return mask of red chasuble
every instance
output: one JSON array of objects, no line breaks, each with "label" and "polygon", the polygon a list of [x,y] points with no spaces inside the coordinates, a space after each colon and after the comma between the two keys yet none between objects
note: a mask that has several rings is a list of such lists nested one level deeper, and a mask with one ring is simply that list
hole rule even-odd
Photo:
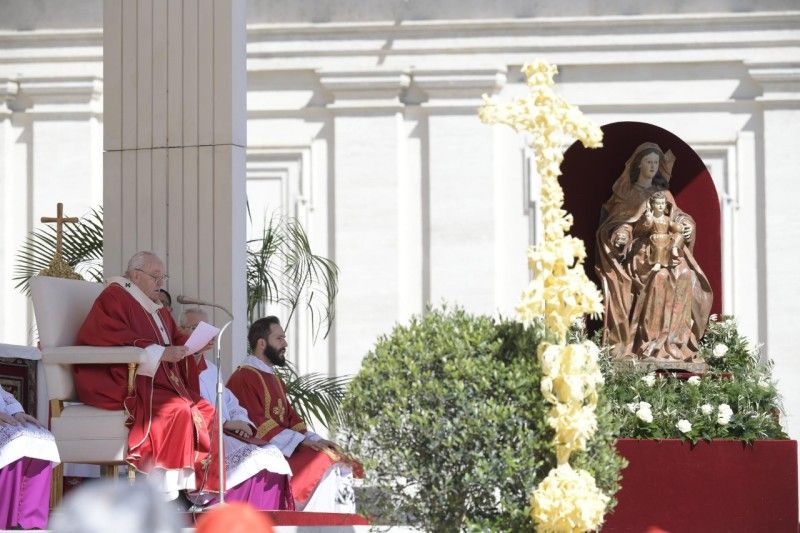
[{"label": "red chasuble", "polygon": [[[255,442],[266,444],[283,430],[289,429],[305,434],[307,430],[306,424],[293,408],[287,399],[285,385],[276,375],[245,365],[238,368],[230,377],[227,386],[237,398],[241,406],[247,410],[249,418],[257,427]],[[292,470],[291,486],[294,499],[301,504],[308,500],[330,466],[345,458],[331,450],[321,452],[300,444],[287,460]]]},{"label": "red chasuble", "polygon": [[[198,370],[193,357],[189,356],[177,363],[160,362],[153,378],[137,374],[133,394],[129,396],[127,390],[127,365],[73,365],[75,387],[81,402],[104,409],[117,410],[125,408],[130,413],[126,423],[129,429],[127,462],[143,472],[148,472],[157,467],[169,470],[189,468],[195,470],[195,485],[197,490],[218,491],[216,446],[212,447],[211,436],[216,434],[214,408],[200,396],[198,385]],[[155,320],[121,285],[112,282],[98,297],[79,331],[76,344],[95,346],[133,346],[144,348],[153,344],[165,345]],[[183,345],[188,337],[179,331],[169,311],[163,307],[157,311],[172,345]],[[207,467],[208,477],[204,477]]]}]

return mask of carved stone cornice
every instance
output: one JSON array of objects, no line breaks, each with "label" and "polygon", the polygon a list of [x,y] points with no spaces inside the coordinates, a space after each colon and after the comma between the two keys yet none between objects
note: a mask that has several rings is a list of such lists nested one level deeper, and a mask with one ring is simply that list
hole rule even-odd
[{"label": "carved stone cornice", "polygon": [[408,72],[397,70],[358,70],[354,71],[318,71],[320,83],[324,90],[330,94],[331,100],[327,107],[332,108],[394,108],[402,106],[401,95],[410,85],[410,76]]},{"label": "carved stone cornice", "polygon": [[474,106],[479,104],[483,94],[496,94],[504,87],[507,81],[507,69],[503,67],[490,68],[461,69],[453,70],[414,70],[411,74],[412,81],[411,85],[412,93],[416,93],[420,104],[424,106],[434,106],[439,105],[456,106],[465,105]]},{"label": "carved stone cornice", "polygon": [[[3,100],[10,111],[35,115],[47,115],[51,114],[66,115],[78,114],[98,116],[102,116],[102,98],[103,86],[102,79],[92,76],[82,77],[20,78],[0,82],[4,86],[13,87],[13,91],[6,89],[7,95]],[[4,89],[0,88],[0,99]]]},{"label": "carved stone cornice", "polygon": [[751,63],[747,65],[749,74],[754,81],[762,88],[764,93],[755,100],[766,103],[800,102],[800,63],[763,63],[755,64]]},{"label": "carved stone cornice", "polygon": [[587,54],[606,63],[640,62],[646,59],[654,62],[677,61],[676,54],[712,60],[723,58],[725,49],[738,50],[746,58],[767,58],[777,50],[792,50],[800,41],[796,29],[800,19],[800,10],[735,13],[687,13],[643,15],[507,18],[460,20],[414,20],[361,22],[249,24],[248,29],[248,60],[283,65],[295,61],[306,65],[329,59],[367,64],[376,58],[389,64],[409,63],[422,67],[428,57],[436,61],[441,56],[455,56],[463,64],[468,64],[476,54],[516,56],[518,61],[536,54],[564,54],[556,62]]},{"label": "carved stone cornice", "polygon": [[16,81],[6,78],[0,78],[0,119],[3,119],[11,115],[14,111],[14,104],[18,90],[18,84]]}]

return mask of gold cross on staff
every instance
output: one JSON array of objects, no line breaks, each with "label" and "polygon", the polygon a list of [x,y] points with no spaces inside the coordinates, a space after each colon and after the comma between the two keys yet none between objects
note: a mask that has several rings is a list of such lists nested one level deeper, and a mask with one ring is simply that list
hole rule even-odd
[{"label": "gold cross on staff", "polygon": [[61,256],[62,240],[62,225],[66,223],[78,223],[80,218],[74,217],[63,217],[63,203],[57,203],[57,215],[55,218],[51,217],[41,217],[41,223],[56,223],[56,255],[60,257]]}]

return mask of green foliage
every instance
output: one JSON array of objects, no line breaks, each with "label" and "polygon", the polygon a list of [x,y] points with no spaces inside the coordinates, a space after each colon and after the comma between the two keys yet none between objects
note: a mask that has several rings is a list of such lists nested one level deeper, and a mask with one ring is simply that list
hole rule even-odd
[{"label": "green foliage", "polygon": [[[614,367],[609,363],[605,364],[606,390],[616,416],[622,423],[619,436],[633,438],[685,438],[693,441],[719,439],[732,439],[750,442],[759,439],[783,439],[788,438],[779,424],[780,402],[776,388],[770,377],[772,363],[760,359],[758,354],[738,332],[733,317],[722,317],[721,321],[711,321],[701,344],[701,353],[710,367],[705,374],[689,381],[670,376],[656,376],[639,370]],[[652,422],[640,412],[641,401],[651,405]],[[681,419],[691,422],[691,430],[685,433],[678,430],[677,423]],[[720,404],[729,406],[732,414],[728,418],[720,410]],[[718,355],[725,352],[722,357],[714,357],[715,347]]]},{"label": "green foliage", "polygon": [[[555,464],[553,432],[544,419],[549,406],[540,393],[541,371],[535,351],[544,334],[542,327],[525,328],[517,322],[496,321],[486,316],[473,316],[460,309],[431,311],[421,318],[415,317],[408,326],[397,326],[389,336],[382,337],[364,360],[361,370],[351,383],[343,407],[346,416],[343,434],[351,452],[364,461],[370,497],[361,499],[361,508],[380,523],[407,522],[431,531],[486,530],[511,531],[531,530],[530,493]],[[589,450],[574,457],[574,463],[594,473],[601,489],[612,496],[617,490],[622,459],[617,456],[612,445],[615,428],[608,405],[601,403],[599,410],[599,431]]]},{"label": "green foliage", "polygon": [[[63,260],[80,274],[92,281],[103,282],[103,211],[101,206],[84,216],[77,224],[63,224],[62,253]],[[18,283],[14,286],[28,296],[30,293],[30,279],[48,266],[55,253],[56,247],[56,227],[51,224],[30,232],[16,258],[13,280]]]},{"label": "green foliage", "polygon": [[249,323],[259,316],[263,302],[276,303],[288,309],[287,328],[297,307],[302,304],[309,312],[315,339],[321,330],[326,337],[335,317],[335,297],[338,291],[338,268],[332,260],[313,253],[306,233],[299,221],[293,218],[275,215],[267,222],[261,238],[248,241],[247,264],[247,281],[248,289],[247,310]]},{"label": "green foliage", "polygon": [[291,368],[287,366],[282,368],[276,367],[276,371],[287,387],[287,396],[291,399],[292,405],[301,417],[308,422],[316,418],[327,428],[341,426],[342,416],[340,406],[344,398],[349,377],[330,377],[317,373],[299,375]]}]

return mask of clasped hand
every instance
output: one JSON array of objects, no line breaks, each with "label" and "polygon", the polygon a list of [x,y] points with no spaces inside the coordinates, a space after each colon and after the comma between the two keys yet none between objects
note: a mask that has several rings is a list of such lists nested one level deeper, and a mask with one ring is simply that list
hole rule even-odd
[{"label": "clasped hand", "polygon": [[189,355],[188,350],[185,346],[167,346],[164,350],[161,359],[163,361],[172,363],[180,361],[185,357]]},{"label": "clasped hand", "polygon": [[317,451],[323,451],[326,449],[330,449],[335,450],[337,445],[333,442],[325,439],[316,439],[312,440],[311,436],[307,436],[302,443],[302,444],[311,448]]},{"label": "clasped hand", "polygon": [[686,241],[690,239],[692,235],[693,229],[692,225],[688,223],[684,223],[682,226],[682,233],[683,237]]},{"label": "clasped hand", "polygon": [[235,420],[231,420],[223,423],[223,428],[228,431],[232,432],[241,437],[248,438],[253,437],[253,428],[247,423],[243,421]]},{"label": "clasped hand", "polygon": [[45,427],[34,417],[23,412],[20,412],[13,415],[9,415],[4,413],[0,413],[0,425],[4,424],[14,426],[24,425],[26,423],[30,423],[41,428]]},{"label": "clasped hand", "polygon": [[[185,346],[166,346],[160,360],[172,363],[180,361],[187,356],[191,355]],[[207,345],[198,351],[199,354],[213,348],[214,342],[213,338]]]}]

